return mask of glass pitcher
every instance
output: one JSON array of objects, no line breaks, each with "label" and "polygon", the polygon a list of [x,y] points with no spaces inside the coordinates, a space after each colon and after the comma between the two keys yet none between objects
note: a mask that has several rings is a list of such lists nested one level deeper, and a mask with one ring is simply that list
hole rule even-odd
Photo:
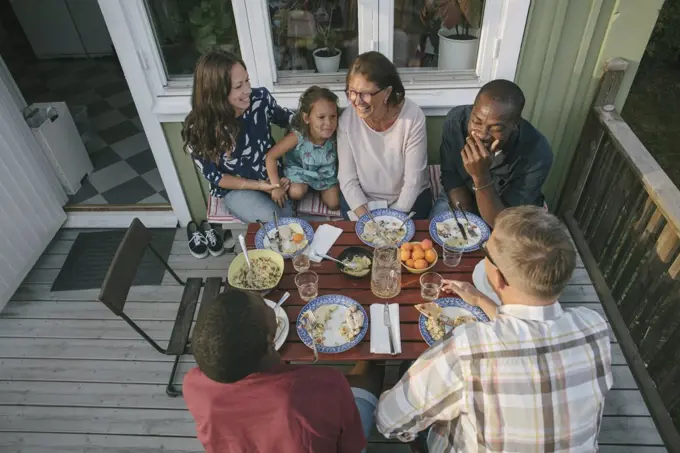
[{"label": "glass pitcher", "polygon": [[376,247],[374,251],[371,278],[371,289],[374,295],[380,298],[389,299],[397,296],[401,290],[401,270],[399,258],[399,248],[392,246],[386,247]]}]

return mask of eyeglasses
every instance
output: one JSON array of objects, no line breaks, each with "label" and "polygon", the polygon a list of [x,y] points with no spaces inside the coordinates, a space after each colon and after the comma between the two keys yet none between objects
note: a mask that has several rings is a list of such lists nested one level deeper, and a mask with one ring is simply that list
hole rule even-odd
[{"label": "eyeglasses", "polygon": [[484,241],[484,242],[480,244],[480,249],[483,253],[485,257],[498,271],[501,275],[503,279],[506,283],[507,285],[507,280],[505,276],[494,261],[489,252],[487,246],[487,242],[489,241]]},{"label": "eyeglasses", "polygon": [[355,102],[359,98],[365,103],[370,103],[372,97],[376,95],[385,90],[385,87],[374,92],[361,92],[353,90],[346,90],[346,94],[348,98],[351,102]]},{"label": "eyeglasses", "polygon": [[485,256],[485,257],[490,263],[496,267],[498,267],[490,255],[487,246],[487,242],[489,241],[483,241],[485,242],[481,243],[480,248]]}]

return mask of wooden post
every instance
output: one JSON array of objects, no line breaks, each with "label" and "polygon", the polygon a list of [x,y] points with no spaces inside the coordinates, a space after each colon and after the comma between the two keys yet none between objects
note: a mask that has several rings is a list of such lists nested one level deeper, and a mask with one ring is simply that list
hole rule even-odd
[{"label": "wooden post", "polygon": [[[591,108],[582,132],[579,145],[572,156],[568,176],[559,198],[557,212],[563,215],[575,209],[578,204],[587,181],[597,154],[601,146],[603,135],[601,126]],[[625,73],[628,63],[624,58],[612,58],[605,63],[604,70],[592,107],[601,107],[613,110],[613,105]],[[577,153],[586,153],[586,156],[578,156]],[[579,182],[570,182],[570,178]]]},{"label": "wooden post", "polygon": [[608,60],[605,64],[604,69],[604,73],[601,80],[599,88],[593,103],[593,107],[602,107],[611,105],[613,106],[626,70],[628,66],[628,61],[619,57]]}]

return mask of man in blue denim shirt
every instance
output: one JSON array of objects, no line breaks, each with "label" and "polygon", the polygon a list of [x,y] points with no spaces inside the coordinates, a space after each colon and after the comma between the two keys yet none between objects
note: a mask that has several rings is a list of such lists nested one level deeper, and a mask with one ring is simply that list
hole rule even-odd
[{"label": "man in blue denim shirt", "polygon": [[542,188],[554,159],[547,139],[527,121],[521,118],[525,100],[521,90],[514,82],[498,79],[488,83],[481,88],[473,105],[455,107],[448,114],[444,124],[440,150],[442,191],[433,208],[431,217],[449,209],[447,197],[455,203],[459,202],[466,211],[479,213],[489,225],[493,227],[496,215],[508,207],[524,205],[544,206]]}]

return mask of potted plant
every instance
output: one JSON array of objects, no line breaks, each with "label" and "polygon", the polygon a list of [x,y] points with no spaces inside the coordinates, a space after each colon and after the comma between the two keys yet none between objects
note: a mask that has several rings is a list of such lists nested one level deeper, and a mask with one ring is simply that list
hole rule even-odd
[{"label": "potted plant", "polygon": [[333,73],[339,71],[341,56],[341,52],[336,46],[336,35],[332,28],[332,10],[329,19],[325,26],[318,25],[316,34],[314,40],[316,48],[313,52],[314,60],[318,73]]},{"label": "potted plant", "polygon": [[483,6],[483,0],[434,0],[437,13],[442,22],[442,28],[438,31],[439,43],[439,52],[438,64],[440,70],[457,70],[474,69],[476,64],[479,41],[479,29],[481,25]]}]

